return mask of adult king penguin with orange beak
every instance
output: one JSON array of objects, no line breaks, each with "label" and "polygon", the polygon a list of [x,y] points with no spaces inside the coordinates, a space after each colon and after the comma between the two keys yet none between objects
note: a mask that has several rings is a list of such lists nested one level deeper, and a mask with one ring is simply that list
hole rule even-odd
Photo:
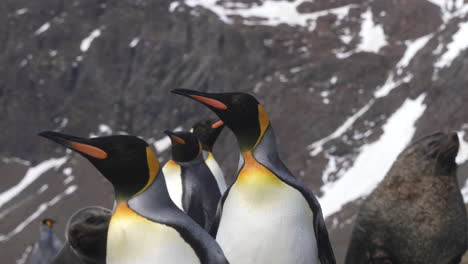
[{"label": "adult king penguin with orange beak", "polygon": [[264,108],[253,96],[243,93],[207,93],[183,89],[177,89],[172,92],[185,96],[203,104],[215,112],[218,116],[235,134],[241,153],[237,177],[234,183],[224,194],[218,207],[217,217],[212,227],[211,232],[222,248],[228,260],[234,264],[320,264],[335,263],[335,257],[331,246],[319,203],[314,194],[295,178],[280,159],[276,149],[275,137],[267,114]]},{"label": "adult king penguin with orange beak", "polygon": [[79,153],[90,161],[114,187],[116,204],[108,228],[107,237],[106,264],[152,264],[156,263],[189,264],[228,264],[221,249],[214,239],[202,228],[176,206],[170,198],[158,160],[154,153],[145,141],[135,136],[120,135],[94,138],[82,138],[49,131],[38,134],[45,137]]}]

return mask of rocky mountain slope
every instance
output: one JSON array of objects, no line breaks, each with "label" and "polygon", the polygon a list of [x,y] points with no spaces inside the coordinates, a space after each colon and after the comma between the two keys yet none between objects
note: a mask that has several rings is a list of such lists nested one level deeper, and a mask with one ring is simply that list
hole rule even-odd
[{"label": "rocky mountain slope", "polygon": [[[168,158],[168,142],[161,131],[177,128],[189,129],[196,120],[215,116],[200,105],[168,93],[172,88],[186,88],[212,92],[239,91],[254,94],[264,105],[275,129],[282,158],[291,170],[317,194],[322,205],[339,263],[343,260],[355,214],[360,202],[381,180],[398,154],[411,140],[436,131],[458,131],[463,144],[458,157],[460,186],[468,201],[468,188],[465,184],[468,171],[468,114],[468,80],[468,3],[462,0],[298,0],[284,1],[262,0],[158,0],[126,0],[118,1],[96,0],[5,0],[0,3],[0,167],[2,178],[0,185],[0,249],[4,263],[13,263],[21,257],[28,244],[36,240],[38,221],[45,216],[58,219],[57,232],[62,236],[68,217],[78,208],[88,205],[112,206],[112,189],[91,165],[82,158],[36,136],[41,130],[55,130],[82,136],[127,133],[142,136],[154,145],[162,161]],[[225,130],[214,150],[231,181],[238,155],[232,134]]]}]

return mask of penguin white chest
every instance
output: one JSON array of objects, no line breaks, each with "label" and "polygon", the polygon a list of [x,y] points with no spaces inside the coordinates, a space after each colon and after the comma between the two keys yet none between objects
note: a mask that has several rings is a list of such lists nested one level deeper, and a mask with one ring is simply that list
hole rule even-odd
[{"label": "penguin white chest", "polygon": [[279,184],[268,184],[253,186],[247,186],[236,182],[232,187],[229,194],[224,203],[222,215],[216,239],[220,245],[231,264],[287,264],[291,263],[300,264],[319,264],[317,245],[313,224],[313,213],[305,199],[299,191],[283,183]]},{"label": "penguin white chest", "polygon": [[183,187],[182,184],[182,177],[181,172],[182,174],[181,166],[174,162],[175,161],[169,160],[163,167],[163,172],[165,179],[168,191],[171,199],[180,209],[184,211],[182,204]]},{"label": "penguin white chest", "polygon": [[222,195],[226,190],[227,189],[223,171],[222,170],[211,152],[208,152],[207,156],[205,160],[206,165],[207,165],[214,176],[220,190],[221,194]]},{"label": "penguin white chest", "polygon": [[152,264],[156,263],[179,264],[201,264],[195,252],[191,246],[185,242],[178,232],[172,228],[168,226],[150,221],[136,214],[128,208],[118,209],[121,212],[116,212],[112,217],[109,227],[107,242],[107,264]]}]

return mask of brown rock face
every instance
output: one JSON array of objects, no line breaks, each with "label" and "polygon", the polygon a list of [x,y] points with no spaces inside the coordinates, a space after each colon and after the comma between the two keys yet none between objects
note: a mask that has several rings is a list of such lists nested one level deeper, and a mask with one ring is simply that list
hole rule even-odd
[{"label": "brown rock face", "polygon": [[428,1],[424,0],[378,0],[372,2],[371,7],[375,21],[382,24],[385,32],[387,36],[394,40],[403,40],[414,39],[428,34],[437,30],[438,27],[442,24],[441,11],[439,7]]}]

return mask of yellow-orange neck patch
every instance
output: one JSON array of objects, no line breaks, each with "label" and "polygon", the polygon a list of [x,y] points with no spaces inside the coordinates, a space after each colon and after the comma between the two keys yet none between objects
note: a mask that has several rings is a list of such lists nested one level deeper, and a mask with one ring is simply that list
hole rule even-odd
[{"label": "yellow-orange neck patch", "polygon": [[269,118],[264,108],[260,103],[258,106],[258,118],[260,129],[260,134],[253,148],[255,148],[258,144],[262,138],[269,124]]},{"label": "yellow-orange neck patch", "polygon": [[273,173],[261,164],[256,161],[251,151],[247,151],[242,153],[244,160],[244,165],[239,174],[236,182],[240,184],[258,185],[273,184],[282,184],[281,180],[278,179],[274,173]]},{"label": "yellow-orange neck patch", "polygon": [[160,165],[154,153],[151,149],[150,147],[146,147],[147,164],[148,166],[149,175],[147,183],[138,193],[133,196],[136,196],[140,194],[146,190],[154,181],[160,169]]}]

